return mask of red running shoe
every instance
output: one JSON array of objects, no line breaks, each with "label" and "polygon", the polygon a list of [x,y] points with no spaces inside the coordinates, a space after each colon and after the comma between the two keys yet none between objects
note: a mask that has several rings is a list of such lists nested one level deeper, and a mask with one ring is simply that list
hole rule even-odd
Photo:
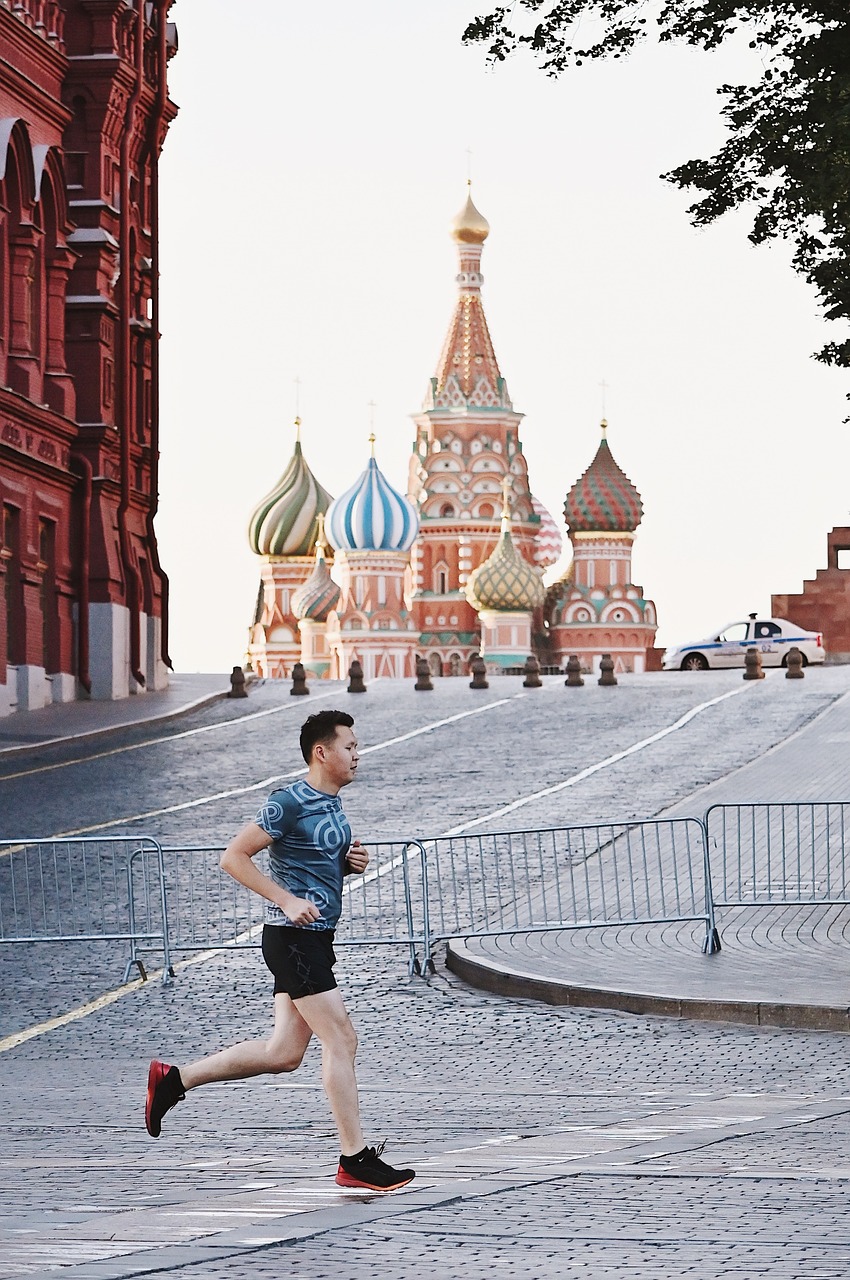
[{"label": "red running shoe", "polygon": [[380,1158],[385,1144],[382,1143],[378,1148],[367,1147],[357,1155],[349,1157],[341,1155],[335,1181],[339,1186],[377,1191],[390,1191],[398,1189],[410,1183],[416,1175],[412,1169],[399,1170],[390,1166]]},{"label": "red running shoe", "polygon": [[155,1138],[160,1136],[162,1120],[167,1111],[185,1098],[185,1092],[178,1068],[164,1063],[158,1060],[152,1060],[149,1067],[145,1116],[145,1122],[148,1133]]}]

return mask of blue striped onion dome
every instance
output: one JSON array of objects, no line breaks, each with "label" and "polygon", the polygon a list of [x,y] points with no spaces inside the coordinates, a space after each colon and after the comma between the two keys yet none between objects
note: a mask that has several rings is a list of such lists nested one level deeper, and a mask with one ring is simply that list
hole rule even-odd
[{"label": "blue striped onion dome", "polygon": [[326,512],[332,501],[331,495],[318,483],[303,456],[300,440],[296,440],[292,457],[285,471],[275,486],[259,503],[249,521],[248,538],[251,548],[256,554],[276,557],[293,556],[310,556],[313,552],[318,531],[318,516]]},{"label": "blue striped onion dome", "polygon": [[324,623],[340,599],[341,589],[330,576],[325,555],[325,546],[323,529],[324,517],[320,514],[319,519],[320,528],[316,544],[316,563],[309,577],[293,594],[291,601],[292,612],[295,617]]},{"label": "blue striped onion dome", "polygon": [[366,469],[351,488],[332,503],[327,512],[326,525],[330,542],[339,551],[380,550],[405,552],[410,549],[418,533],[419,523],[415,509],[410,500],[393,489],[382,474],[373,455]]},{"label": "blue striped onion dome", "polygon": [[466,599],[476,610],[531,611],[543,604],[545,596],[542,571],[528,563],[516,548],[511,535],[509,519],[503,518],[500,540],[491,555],[470,574],[466,587]]}]

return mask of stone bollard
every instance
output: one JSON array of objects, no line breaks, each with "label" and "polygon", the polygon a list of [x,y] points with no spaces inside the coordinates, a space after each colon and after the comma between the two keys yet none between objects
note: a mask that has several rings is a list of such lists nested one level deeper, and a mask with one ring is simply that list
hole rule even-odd
[{"label": "stone bollard", "polygon": [[761,654],[756,648],[750,648],[746,651],[745,660],[745,669],[743,677],[744,680],[755,680],[765,678],[762,668]]},{"label": "stone bollard", "polygon": [[423,657],[416,658],[416,681],[414,687],[415,691],[433,691],[433,685],[428,661]]},{"label": "stone bollard", "polygon": [[522,688],[537,688],[542,687],[542,681],[540,675],[540,664],[538,659],[533,653],[527,658],[524,669],[525,673],[525,677]]},{"label": "stone bollard", "polygon": [[804,679],[803,658],[802,652],[795,646],[789,650],[786,660],[786,679]]},{"label": "stone bollard", "polygon": [[486,665],[483,659],[479,655],[472,660],[470,665],[473,678],[469,685],[470,689],[485,689],[489,688],[489,684],[486,678]]},{"label": "stone bollard", "polygon": [[309,695],[309,690],[307,686],[307,679],[304,667],[301,662],[296,662],[293,667],[292,674],[293,685],[290,691],[291,696],[302,696]]},{"label": "stone bollard", "polygon": [[367,691],[364,682],[362,666],[356,659],[352,661],[349,670],[349,684],[347,690],[350,693],[358,693]]},{"label": "stone bollard", "polygon": [[581,662],[577,655],[571,655],[568,660],[566,669],[567,671],[567,678],[565,682],[565,687],[583,687],[584,683],[581,673]]},{"label": "stone bollard", "polygon": [[603,654],[600,663],[600,677],[597,683],[601,686],[613,686],[619,684],[614,674],[614,662],[610,654]]},{"label": "stone bollard", "polygon": [[226,696],[230,698],[244,698],[248,696],[245,675],[241,666],[234,666],[230,678],[231,687]]}]

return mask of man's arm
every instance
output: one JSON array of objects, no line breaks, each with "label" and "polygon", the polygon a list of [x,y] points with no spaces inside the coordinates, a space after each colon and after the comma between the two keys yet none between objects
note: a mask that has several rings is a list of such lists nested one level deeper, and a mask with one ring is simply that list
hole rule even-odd
[{"label": "man's arm", "polygon": [[311,902],[297,897],[286,889],[278,885],[262,872],[253,860],[257,853],[272,843],[272,837],[256,823],[250,822],[237,834],[224,851],[220,860],[220,867],[238,882],[280,908],[294,925],[307,925],[321,918],[318,908]]}]

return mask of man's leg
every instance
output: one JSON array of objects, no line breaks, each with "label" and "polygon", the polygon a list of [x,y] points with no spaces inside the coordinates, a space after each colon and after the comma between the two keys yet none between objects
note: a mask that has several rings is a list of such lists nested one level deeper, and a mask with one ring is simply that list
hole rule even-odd
[{"label": "man's leg", "polygon": [[287,994],[276,994],[275,999],[275,1020],[272,1035],[266,1040],[245,1041],[181,1068],[154,1060],[150,1066],[145,1114],[146,1126],[152,1137],[159,1137],[163,1115],[185,1097],[185,1091],[210,1082],[252,1077],[261,1074],[294,1071],[301,1063],[312,1033]]},{"label": "man's leg", "polygon": [[357,1037],[338,988],[294,1000],[296,1010],[309,1030],[315,1034],[322,1044],[322,1080],[336,1123],[342,1153],[348,1157],[363,1150],[364,1142],[360,1120],[359,1100],[355,1071]]},{"label": "man's leg", "polygon": [[180,1068],[181,1078],[186,1091],[211,1082],[247,1078],[262,1074],[296,1071],[301,1062],[312,1034],[311,1029],[289,996],[282,993],[275,996],[275,1020],[272,1035],[266,1040],[254,1040],[244,1041]]}]

